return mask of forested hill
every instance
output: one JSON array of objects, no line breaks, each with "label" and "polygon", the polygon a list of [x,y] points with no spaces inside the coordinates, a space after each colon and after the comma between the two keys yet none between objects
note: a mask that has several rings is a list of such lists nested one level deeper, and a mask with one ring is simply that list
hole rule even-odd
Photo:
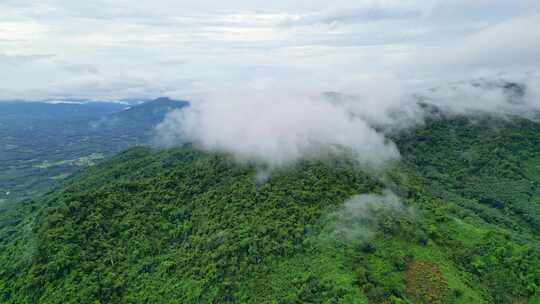
[{"label": "forested hill", "polygon": [[371,177],[345,158],[302,162],[291,168],[274,171],[265,182],[257,179],[257,168],[249,164],[239,165],[226,155],[202,152],[190,146],[161,151],[135,148],[68,178],[62,186],[42,197],[0,214],[0,303],[530,303],[540,303],[540,135],[540,124],[522,119],[507,120],[451,118],[428,121],[425,126],[396,136],[403,160],[381,177]]}]

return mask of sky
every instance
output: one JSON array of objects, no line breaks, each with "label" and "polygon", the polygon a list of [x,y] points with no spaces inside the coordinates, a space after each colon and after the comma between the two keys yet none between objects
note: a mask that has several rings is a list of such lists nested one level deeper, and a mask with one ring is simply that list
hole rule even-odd
[{"label": "sky", "polygon": [[0,99],[88,98],[113,100],[122,98],[167,96],[188,99],[221,90],[246,86],[263,86],[277,81],[321,91],[353,86],[369,79],[389,79],[405,87],[428,86],[440,83],[478,77],[512,77],[525,78],[536,74],[540,65],[540,0],[424,0],[370,0],[248,1],[108,0],[86,1],[60,0],[0,0]]}]

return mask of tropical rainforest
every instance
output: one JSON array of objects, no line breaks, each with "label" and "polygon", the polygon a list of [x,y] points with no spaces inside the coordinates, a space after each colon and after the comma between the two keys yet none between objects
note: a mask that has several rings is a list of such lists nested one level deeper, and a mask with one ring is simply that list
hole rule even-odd
[{"label": "tropical rainforest", "polygon": [[46,193],[0,210],[0,303],[402,303],[540,303],[540,132],[540,123],[516,117],[507,118],[450,116],[430,118],[421,126],[392,134],[402,157],[382,172],[367,171],[346,156],[302,160],[287,168],[279,168],[260,179],[260,167],[254,163],[236,161],[230,154],[203,151],[191,144],[160,150],[143,147],[135,147],[71,175]]}]

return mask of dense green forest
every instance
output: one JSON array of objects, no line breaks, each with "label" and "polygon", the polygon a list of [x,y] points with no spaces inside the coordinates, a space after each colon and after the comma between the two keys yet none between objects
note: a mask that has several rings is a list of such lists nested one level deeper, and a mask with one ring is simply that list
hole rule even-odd
[{"label": "dense green forest", "polygon": [[63,184],[45,195],[0,212],[0,303],[451,303],[540,303],[540,123],[517,118],[507,119],[453,117],[428,120],[425,125],[393,135],[403,159],[383,172],[366,172],[352,160],[345,157],[302,161],[290,168],[272,171],[267,180],[256,179],[259,168],[254,164],[237,164],[229,155],[203,152],[190,145],[159,151],[139,147],[128,150],[111,159],[66,178]]}]

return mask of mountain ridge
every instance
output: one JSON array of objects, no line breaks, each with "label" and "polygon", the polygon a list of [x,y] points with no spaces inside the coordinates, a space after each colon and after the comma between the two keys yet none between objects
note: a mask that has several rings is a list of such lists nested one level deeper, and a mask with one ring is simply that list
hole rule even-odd
[{"label": "mountain ridge", "polygon": [[[490,192],[461,189],[459,180],[485,178],[486,186],[493,182],[505,189],[514,183],[529,182],[536,188],[540,166],[525,165],[536,163],[539,140],[536,135],[539,124],[527,120],[493,121],[494,129],[460,117],[449,120],[433,120],[403,136],[397,142],[404,159],[381,180],[359,171],[352,160],[338,159],[302,161],[291,168],[274,171],[264,184],[256,180],[257,167],[249,164],[237,164],[230,155],[203,152],[190,145],[172,149],[153,151],[147,148],[134,148],[71,177],[59,188],[24,208],[36,217],[25,215],[15,231],[1,224],[2,239],[0,296],[6,304],[31,301],[45,303],[136,303],[265,302],[429,303],[536,303],[540,281],[540,241],[536,224],[524,215],[537,219],[537,214],[523,210],[521,192]],[[356,195],[369,195],[373,209],[368,216],[345,217],[345,203]],[[386,188],[394,191],[407,212],[393,212],[382,197]],[[366,237],[352,239],[339,237],[342,230],[353,229]],[[534,190],[528,205],[537,204]]]}]

